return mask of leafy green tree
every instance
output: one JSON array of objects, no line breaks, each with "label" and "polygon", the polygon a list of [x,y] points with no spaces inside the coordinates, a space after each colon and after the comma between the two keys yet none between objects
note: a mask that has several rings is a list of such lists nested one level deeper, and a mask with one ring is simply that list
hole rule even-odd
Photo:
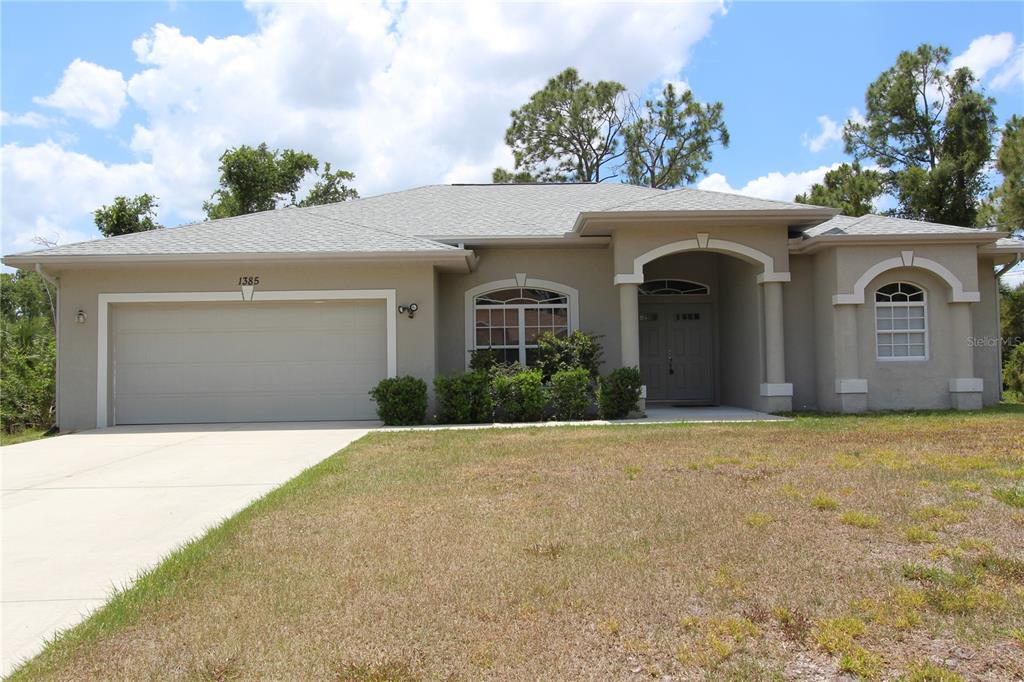
[{"label": "leafy green tree", "polygon": [[660,98],[646,101],[640,112],[634,105],[631,119],[623,128],[623,132],[627,178],[632,183],[657,188],[667,188],[693,182],[706,171],[707,164],[712,158],[712,145],[719,144],[726,148],[729,143],[729,134],[723,119],[723,106],[721,102],[702,104],[696,101],[690,89],[677,96],[674,86],[670,83],[665,86]]},{"label": "leafy green tree", "polygon": [[244,145],[226,150],[220,158],[220,187],[203,206],[208,218],[213,219],[242,215],[276,208],[279,202],[290,199],[290,204],[296,204],[299,185],[308,172],[317,170],[318,162],[311,154],[290,149],[280,150],[270,150],[265,142],[256,147]]},{"label": "leafy green tree", "polygon": [[1000,146],[996,158],[995,168],[1002,176],[1002,183],[994,189],[983,209],[983,214],[978,223],[987,226],[995,226],[1008,232],[1024,235],[1024,118],[1014,115],[1006,123],[1002,133]]},{"label": "leafy green tree", "polygon": [[342,170],[332,171],[330,162],[324,164],[324,171],[320,173],[317,181],[303,200],[299,202],[299,206],[311,206],[341,202],[358,198],[359,194],[354,188],[347,186],[344,182],[351,182],[355,176],[353,172]]},{"label": "leafy green tree", "polygon": [[881,74],[867,89],[865,121],[848,121],[843,132],[847,152],[858,160],[871,159],[885,171],[885,189],[895,196],[899,206],[893,213],[902,217],[966,226],[975,226],[981,197],[987,190],[985,166],[991,155],[996,120],[993,110],[994,101],[980,92],[969,69],[962,68],[948,74],[946,68],[950,54],[948,48],[922,44],[914,52],[906,51],[899,55],[895,65]]},{"label": "leafy green tree", "polygon": [[823,183],[815,183],[807,193],[795,196],[795,201],[799,203],[833,207],[841,210],[844,215],[858,217],[872,212],[875,199],[883,193],[883,175],[875,170],[863,169],[857,161],[852,164],[843,164],[825,174]]},{"label": "leafy green tree", "polygon": [[505,136],[506,143],[511,147],[515,161],[515,172],[525,172],[543,183],[562,177],[577,182],[597,182],[615,176],[606,169],[624,154],[618,142],[624,121],[624,85],[610,81],[588,82],[582,80],[575,69],[568,68],[547,82],[544,88],[533,94],[528,102],[511,113],[512,120]]},{"label": "leafy green tree", "polygon": [[94,221],[101,234],[105,237],[110,237],[158,229],[164,227],[156,222],[157,197],[145,193],[134,197],[116,196],[110,206],[104,205],[94,211]]},{"label": "leafy green tree", "polygon": [[52,424],[55,400],[55,362],[56,354],[50,286],[35,273],[19,271],[12,274],[0,272],[0,427],[8,433],[31,427],[46,428]]},{"label": "leafy green tree", "polygon": [[[516,172],[498,166],[492,173],[492,184],[524,184],[540,182],[537,177],[530,173],[525,171]],[[555,176],[549,181],[562,182],[565,180],[565,176]]]}]

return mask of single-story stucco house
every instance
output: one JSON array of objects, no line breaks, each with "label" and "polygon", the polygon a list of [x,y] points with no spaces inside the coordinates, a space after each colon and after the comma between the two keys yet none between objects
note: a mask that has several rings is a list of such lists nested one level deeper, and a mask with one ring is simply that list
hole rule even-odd
[{"label": "single-story stucco house", "polygon": [[58,422],[63,431],[119,424],[364,419],[376,416],[366,391],[384,376],[412,375],[425,379],[465,369],[471,350],[492,347],[510,360],[529,362],[537,333],[579,329],[602,337],[606,369],[639,365],[648,403],[731,405],[768,411],[817,410],[848,412],[904,408],[975,409],[1000,400],[997,270],[1021,259],[1024,243],[995,232],[869,215],[853,219],[828,208],[684,188],[668,191],[621,184],[431,185],[334,205],[289,208],[6,256],[8,266],[39,271],[59,283]]}]

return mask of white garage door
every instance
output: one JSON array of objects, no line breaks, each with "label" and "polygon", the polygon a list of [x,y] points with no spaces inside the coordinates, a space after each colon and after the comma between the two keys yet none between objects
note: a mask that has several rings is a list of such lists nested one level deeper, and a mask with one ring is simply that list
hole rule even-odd
[{"label": "white garage door", "polygon": [[113,364],[114,418],[116,424],[338,420],[375,419],[375,409],[366,392],[387,374],[385,304],[380,301],[319,302],[257,302],[117,305],[113,311]]}]

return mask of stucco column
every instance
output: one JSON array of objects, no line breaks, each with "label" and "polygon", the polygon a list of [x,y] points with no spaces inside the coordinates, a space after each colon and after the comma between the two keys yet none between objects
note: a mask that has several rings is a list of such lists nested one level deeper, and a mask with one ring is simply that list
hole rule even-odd
[{"label": "stucco column", "polygon": [[793,385],[786,382],[785,364],[783,283],[779,281],[766,281],[762,283],[763,290],[765,379],[760,388],[762,409],[769,412],[779,412],[792,410]]},{"label": "stucco column", "polygon": [[639,367],[639,322],[638,299],[638,284],[619,284],[620,309],[621,349],[621,366],[626,367]]},{"label": "stucco column", "polygon": [[980,409],[982,405],[983,380],[974,376],[974,349],[969,340],[973,336],[971,304],[963,302],[949,303],[949,313],[952,344],[953,376],[948,380],[952,407],[960,410]]},{"label": "stucco column", "polygon": [[781,282],[764,282],[764,307],[766,375],[766,384],[780,384],[785,383],[784,334],[783,319],[783,295]]},{"label": "stucco column", "polygon": [[866,411],[868,390],[866,379],[860,378],[859,359],[859,333],[857,327],[858,306],[847,304],[834,305],[834,323],[833,332],[835,352],[835,391],[838,396],[839,410],[845,413],[856,413]]}]

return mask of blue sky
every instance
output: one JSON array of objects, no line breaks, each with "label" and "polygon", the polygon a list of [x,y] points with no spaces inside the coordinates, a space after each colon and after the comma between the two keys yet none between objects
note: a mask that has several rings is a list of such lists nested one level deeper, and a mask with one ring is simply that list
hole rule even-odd
[{"label": "blue sky", "polygon": [[169,226],[200,218],[201,201],[215,188],[217,157],[229,145],[260,142],[305,149],[357,174],[356,187],[366,195],[434,182],[487,181],[494,165],[511,163],[501,139],[510,111],[564,66],[577,66],[586,79],[618,79],[636,93],[658,88],[666,81],[684,81],[701,100],[722,100],[733,143],[717,153],[701,186],[789,200],[845,157],[836,132],[854,109],[862,110],[865,87],[903,51],[924,42],[947,45],[959,61],[977,70],[1001,120],[1024,111],[1024,8],[1020,3],[756,3],[661,5],[324,4],[247,6],[229,3],[3,3],[0,7],[0,105],[3,111],[3,253],[26,250],[37,235],[65,243],[96,236],[89,213],[118,194],[153,193],[160,197],[160,219]]}]

